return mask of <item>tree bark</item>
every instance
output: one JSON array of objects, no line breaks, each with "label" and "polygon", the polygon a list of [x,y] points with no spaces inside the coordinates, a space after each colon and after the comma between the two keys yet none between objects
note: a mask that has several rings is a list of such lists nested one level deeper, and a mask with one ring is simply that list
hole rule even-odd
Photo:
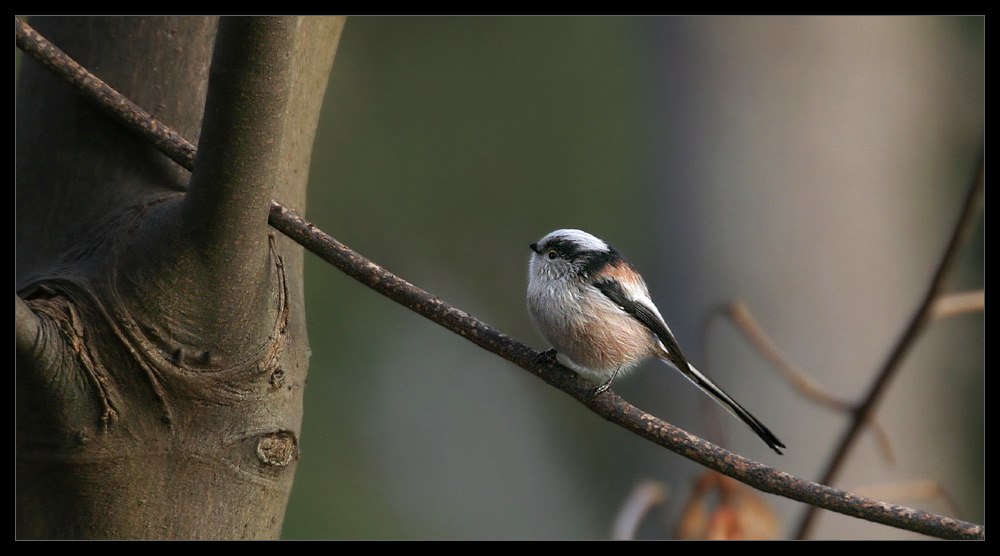
[{"label": "tree bark", "polygon": [[33,27],[97,76],[191,140],[202,137],[193,175],[113,123],[38,64],[23,60],[16,107],[16,481],[17,536],[24,538],[276,538],[280,532],[296,464],[308,354],[302,284],[302,249],[266,226],[271,197],[302,213],[314,131],[343,21],[338,18],[32,18]]}]

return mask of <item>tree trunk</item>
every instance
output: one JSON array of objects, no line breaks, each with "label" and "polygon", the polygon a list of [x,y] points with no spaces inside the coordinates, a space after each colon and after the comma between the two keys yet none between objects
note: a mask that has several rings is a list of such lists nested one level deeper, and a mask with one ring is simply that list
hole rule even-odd
[{"label": "tree trunk", "polygon": [[85,67],[191,141],[201,138],[193,175],[124,130],[31,59],[23,59],[16,104],[16,525],[18,538],[275,538],[279,535],[296,465],[308,352],[304,314],[301,248],[266,226],[271,197],[303,212],[313,133],[343,22],[340,18],[155,18],[33,18],[29,24]]}]

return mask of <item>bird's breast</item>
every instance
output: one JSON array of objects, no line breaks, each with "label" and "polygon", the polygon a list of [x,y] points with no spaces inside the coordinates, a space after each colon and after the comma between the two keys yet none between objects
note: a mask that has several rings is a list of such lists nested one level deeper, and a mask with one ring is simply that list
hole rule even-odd
[{"label": "bird's breast", "polygon": [[577,368],[598,375],[607,375],[619,369],[626,370],[654,353],[656,342],[651,332],[631,315],[622,310],[595,288],[588,285],[568,287],[536,287],[529,287],[528,298],[529,311],[537,326],[556,351],[571,359]]}]

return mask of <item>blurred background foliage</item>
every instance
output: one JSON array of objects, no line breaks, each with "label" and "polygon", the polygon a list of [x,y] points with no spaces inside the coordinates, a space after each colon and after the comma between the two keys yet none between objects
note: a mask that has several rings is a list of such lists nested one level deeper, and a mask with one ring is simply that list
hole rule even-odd
[{"label": "blurred background foliage", "polygon": [[[529,243],[555,228],[580,227],[611,242],[644,273],[658,306],[690,357],[775,431],[790,449],[779,458],[676,373],[651,362],[615,384],[616,392],[648,412],[738,452],[802,477],[817,479],[846,426],[846,419],[800,397],[772,371],[732,326],[709,316],[720,303],[743,299],[789,357],[837,397],[859,398],[923,295],[956,218],[984,139],[984,19],[972,17],[351,17],[341,41],[316,142],[307,215],[324,230],[397,274],[541,350],[548,347],[531,325],[523,303]],[[701,468],[605,422],[531,375],[358,285],[313,257],[307,257],[307,304],[312,351],[298,473],[284,528],[285,539],[609,539],[615,516],[632,489],[647,479],[665,484],[667,500],[638,527],[639,538],[670,538]],[[906,490],[892,501],[983,523],[984,316],[981,312],[937,323],[923,336],[878,412],[893,442],[895,462],[885,460],[870,433],[860,442],[838,486],[849,489],[930,479],[949,491],[959,507]],[[920,538],[879,526],[826,513],[816,533],[819,538]],[[984,249],[981,224],[950,290],[983,287]],[[787,500],[759,495],[778,517],[778,536],[794,533],[803,508]]]}]

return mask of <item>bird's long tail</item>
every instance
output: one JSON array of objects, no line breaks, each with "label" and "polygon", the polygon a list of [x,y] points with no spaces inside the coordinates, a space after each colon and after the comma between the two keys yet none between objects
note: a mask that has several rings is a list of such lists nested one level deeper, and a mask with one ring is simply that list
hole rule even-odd
[{"label": "bird's long tail", "polygon": [[678,369],[690,380],[700,388],[711,396],[730,412],[745,423],[770,447],[779,454],[783,454],[780,449],[786,447],[768,428],[719,387],[692,365],[682,358],[679,362],[675,362],[665,359],[663,361],[670,364]]}]

